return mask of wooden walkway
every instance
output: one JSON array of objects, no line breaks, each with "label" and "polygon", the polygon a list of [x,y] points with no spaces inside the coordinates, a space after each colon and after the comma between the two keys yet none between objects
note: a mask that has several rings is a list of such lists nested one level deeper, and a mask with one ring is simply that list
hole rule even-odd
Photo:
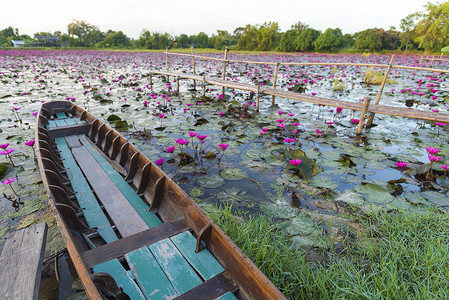
[{"label": "wooden walkway", "polygon": [[[262,94],[276,96],[293,100],[328,106],[337,107],[359,111],[362,111],[365,104],[333,99],[330,99],[306,95],[294,92],[284,91],[262,86],[259,87],[254,85],[229,81],[217,78],[200,76],[198,75],[150,70],[150,74],[171,76],[177,79],[186,79],[195,80],[207,84],[236,89],[249,91]],[[449,123],[449,114],[429,111],[423,111],[411,108],[398,107],[370,104],[367,113],[369,113],[405,117],[410,118],[435,122]]]}]

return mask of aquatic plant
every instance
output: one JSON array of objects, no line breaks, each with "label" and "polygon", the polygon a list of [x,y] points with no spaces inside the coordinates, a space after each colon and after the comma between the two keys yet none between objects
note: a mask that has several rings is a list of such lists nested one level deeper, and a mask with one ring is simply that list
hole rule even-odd
[{"label": "aquatic plant", "polygon": [[19,198],[19,196],[14,189],[11,184],[11,183],[15,182],[15,179],[13,178],[9,178],[11,179],[8,179],[2,182],[3,186],[4,185],[8,184],[11,189],[17,198]]},{"label": "aquatic plant", "polygon": [[36,160],[36,156],[34,147],[35,143],[35,141],[33,138],[32,140],[25,142],[25,146],[26,145],[32,148],[33,154],[33,159]]},{"label": "aquatic plant", "polygon": [[224,155],[226,149],[228,148],[229,144],[220,144],[218,145],[219,147],[222,151],[222,155],[220,156],[218,160],[220,161],[221,159]]},{"label": "aquatic plant", "polygon": [[0,155],[5,155],[10,161],[13,167],[15,167],[15,165],[10,154],[16,150],[13,148],[9,148],[11,149],[6,149],[1,152],[0,151]]}]

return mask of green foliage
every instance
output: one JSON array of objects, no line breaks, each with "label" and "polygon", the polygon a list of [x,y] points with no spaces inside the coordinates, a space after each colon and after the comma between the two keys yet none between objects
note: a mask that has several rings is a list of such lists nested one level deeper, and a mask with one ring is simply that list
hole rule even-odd
[{"label": "green foliage", "polygon": [[415,43],[412,41],[416,38],[416,34],[414,30],[416,26],[415,22],[419,18],[419,14],[418,13],[414,13],[409,15],[401,20],[400,26],[402,31],[400,35],[400,38],[402,47],[406,46],[405,47],[405,51],[409,50],[409,46],[411,49],[415,48]]},{"label": "green foliage", "polygon": [[242,50],[253,51],[255,50],[260,51],[267,51],[274,50],[278,47],[281,37],[279,30],[278,22],[269,22],[262,25],[248,25],[243,29],[243,33],[238,42],[238,49]]},{"label": "green foliage", "polygon": [[340,242],[340,251],[336,251],[331,238],[327,249],[310,249],[291,248],[289,236],[268,217],[261,215],[249,217],[241,214],[231,215],[231,206],[224,209],[214,209],[211,213],[212,219],[217,223],[288,299],[447,299],[449,294],[449,285],[446,279],[449,266],[449,215],[432,210],[425,212],[407,212],[389,211],[369,212],[354,216],[353,224],[360,230],[347,235],[355,238],[347,238]]},{"label": "green foliage", "polygon": [[379,36],[375,34],[375,33],[372,29],[368,29],[358,33],[357,34],[354,46],[358,49],[364,51],[362,50],[367,50],[370,52],[372,52],[380,50],[382,46],[382,42]]},{"label": "green foliage", "polygon": [[441,4],[433,4],[429,2],[425,5],[428,14],[417,14],[419,21],[415,27],[416,37],[414,38],[415,42],[419,43],[419,47],[428,50],[438,50],[449,43],[449,2],[447,1]]},{"label": "green foliage", "polygon": [[283,33],[281,37],[279,46],[279,50],[283,52],[293,52],[297,50],[297,49],[294,42],[299,35],[298,31],[294,29],[290,29]]},{"label": "green foliage", "polygon": [[297,37],[294,42],[297,49],[302,52],[311,51],[314,49],[314,43],[318,38],[320,36],[321,32],[312,28],[306,28],[306,29],[302,31],[298,37]]},{"label": "green foliage", "polygon": [[121,31],[116,32],[112,31],[108,33],[107,33],[103,41],[101,42],[99,47],[107,47],[126,48],[130,46],[131,46],[131,42],[129,38]]},{"label": "green foliage", "polygon": [[153,33],[147,30],[143,31],[139,38],[137,43],[141,47],[148,49],[166,49],[166,47],[172,47],[173,45],[173,38],[167,33],[163,33],[153,32]]},{"label": "green foliage", "polygon": [[343,46],[343,35],[341,29],[337,28],[335,29],[329,28],[315,40],[314,44],[315,50],[322,51],[329,51],[333,52],[337,50]]}]

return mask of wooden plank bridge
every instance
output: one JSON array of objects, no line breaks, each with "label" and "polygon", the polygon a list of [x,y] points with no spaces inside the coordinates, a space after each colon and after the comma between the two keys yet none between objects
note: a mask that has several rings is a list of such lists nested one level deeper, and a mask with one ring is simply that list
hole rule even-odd
[{"label": "wooden plank bridge", "polygon": [[[276,96],[293,100],[311,103],[320,105],[344,108],[363,112],[364,108],[364,103],[357,103],[340,100],[323,98],[319,97],[311,96],[294,92],[278,90],[270,87],[263,87],[250,84],[229,81],[217,78],[181,73],[170,72],[151,70],[150,74],[169,76],[173,77],[177,79],[177,90],[179,90],[179,79],[187,79],[201,82],[204,90],[206,85],[214,85],[223,87],[249,91],[257,93],[256,98],[257,102],[261,94]],[[437,112],[417,110],[417,109],[370,104],[366,112],[363,113],[381,114],[411,118],[435,122],[449,123],[449,114]]]}]

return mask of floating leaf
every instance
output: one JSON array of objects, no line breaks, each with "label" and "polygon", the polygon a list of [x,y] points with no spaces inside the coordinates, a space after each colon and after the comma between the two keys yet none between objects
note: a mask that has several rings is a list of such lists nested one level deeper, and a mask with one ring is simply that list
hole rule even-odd
[{"label": "floating leaf", "polygon": [[260,204],[260,209],[266,214],[271,217],[279,219],[289,219],[296,216],[299,212],[300,211],[296,208],[289,206],[291,205],[285,206],[287,205],[281,205],[269,202],[264,202]]},{"label": "floating leaf", "polygon": [[237,168],[228,168],[220,171],[220,175],[225,179],[230,180],[239,180],[243,179],[247,177],[247,173]]},{"label": "floating leaf", "polygon": [[314,187],[318,187],[331,189],[333,190],[338,188],[338,183],[332,180],[329,176],[323,175],[318,175],[313,177],[309,180],[309,184]]},{"label": "floating leaf", "polygon": [[384,188],[377,184],[371,183],[362,183],[362,185],[358,186],[354,189],[357,192],[364,194],[365,199],[369,202],[374,203],[382,203],[384,204],[392,202],[394,197]]},{"label": "floating leaf", "polygon": [[127,129],[131,126],[129,126],[126,120],[122,121],[123,120],[120,120],[115,123],[115,129],[117,129],[119,131],[124,131],[129,130]]},{"label": "floating leaf", "polygon": [[113,115],[109,115],[107,118],[107,121],[110,122],[120,121],[121,119],[120,117],[114,114],[111,114]]},{"label": "floating leaf", "polygon": [[198,178],[197,181],[200,186],[204,188],[208,188],[210,189],[217,188],[225,184],[225,180],[219,175],[218,174],[214,174],[212,175],[205,175]]}]

